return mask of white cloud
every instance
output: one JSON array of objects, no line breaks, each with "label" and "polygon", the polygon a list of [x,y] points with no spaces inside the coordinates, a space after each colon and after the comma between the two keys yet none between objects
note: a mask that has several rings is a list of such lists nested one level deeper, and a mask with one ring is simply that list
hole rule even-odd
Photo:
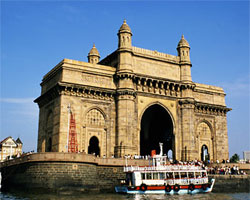
[{"label": "white cloud", "polygon": [[23,115],[21,116],[37,117],[38,115],[39,109],[38,111],[38,106],[33,102],[35,98],[0,98],[1,106],[1,114],[6,113],[4,114],[9,113],[12,117],[13,115],[12,119],[17,118],[21,119],[20,117],[16,117],[21,115]]},{"label": "white cloud", "polygon": [[228,95],[232,97],[249,97],[250,89],[249,83],[250,77],[250,75],[249,74],[242,77],[240,77],[234,80],[231,81],[233,82],[228,82],[220,84]]},{"label": "white cloud", "polygon": [[0,98],[0,102],[7,103],[22,104],[24,104],[33,103],[33,102],[35,98]]}]

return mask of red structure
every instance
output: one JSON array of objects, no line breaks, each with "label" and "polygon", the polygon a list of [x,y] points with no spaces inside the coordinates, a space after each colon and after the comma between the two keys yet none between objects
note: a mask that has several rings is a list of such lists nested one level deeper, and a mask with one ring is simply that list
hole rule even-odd
[{"label": "red structure", "polygon": [[76,131],[76,125],[74,116],[71,112],[70,114],[70,118],[69,137],[68,152],[69,152],[73,153],[78,152],[77,136]]}]

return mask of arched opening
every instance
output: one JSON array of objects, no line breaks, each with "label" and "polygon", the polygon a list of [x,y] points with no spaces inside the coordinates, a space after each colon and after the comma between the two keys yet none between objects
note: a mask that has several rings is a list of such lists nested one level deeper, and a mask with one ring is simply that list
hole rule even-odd
[{"label": "arched opening", "polygon": [[205,145],[204,144],[201,148],[201,161],[205,161],[210,160],[208,151],[208,147]]},{"label": "arched opening", "polygon": [[46,152],[51,152],[52,150],[52,139],[53,138],[49,137],[46,148]]},{"label": "arched opening", "polygon": [[140,154],[143,155],[150,155],[152,150],[156,150],[157,155],[158,154],[160,153],[159,142],[163,143],[163,154],[167,154],[169,150],[172,150],[173,154],[173,158],[174,156],[174,142],[173,127],[173,123],[171,118],[168,112],[161,106],[157,104],[155,104],[146,109],[146,110],[143,115],[141,121],[140,143]]},{"label": "arched opening", "polygon": [[99,141],[97,137],[93,136],[93,138],[92,136],[89,142],[88,150],[88,154],[95,154],[97,157],[97,155],[100,156],[100,154]]},{"label": "arched opening", "polygon": [[170,149],[169,148],[167,155],[169,160],[172,160],[173,158],[173,151]]}]

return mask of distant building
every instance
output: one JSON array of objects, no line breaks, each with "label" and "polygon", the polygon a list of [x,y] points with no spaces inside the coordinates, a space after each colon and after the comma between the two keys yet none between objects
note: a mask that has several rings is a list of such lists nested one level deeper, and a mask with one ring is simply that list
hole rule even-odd
[{"label": "distant building", "polygon": [[244,151],[243,154],[243,159],[246,161],[250,161],[250,151]]},{"label": "distant building", "polygon": [[10,136],[0,142],[0,160],[1,162],[7,159],[8,158],[17,156],[21,154],[22,154],[22,147],[23,143],[21,142],[20,138],[17,138],[17,140],[15,140]]}]

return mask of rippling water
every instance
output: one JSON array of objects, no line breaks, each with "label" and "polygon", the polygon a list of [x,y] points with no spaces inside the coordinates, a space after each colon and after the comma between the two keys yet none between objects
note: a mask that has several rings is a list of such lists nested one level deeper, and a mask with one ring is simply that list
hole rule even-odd
[{"label": "rippling water", "polygon": [[0,193],[0,199],[7,200],[60,200],[69,200],[67,199],[74,200],[168,200],[177,200],[194,200],[198,199],[205,200],[232,200],[236,199],[241,200],[250,200],[250,193],[212,193],[206,194],[184,195],[131,195],[109,194],[91,194],[71,195],[67,195],[45,194],[40,195],[42,194],[37,195],[30,193],[22,193],[18,192],[20,193]]}]

